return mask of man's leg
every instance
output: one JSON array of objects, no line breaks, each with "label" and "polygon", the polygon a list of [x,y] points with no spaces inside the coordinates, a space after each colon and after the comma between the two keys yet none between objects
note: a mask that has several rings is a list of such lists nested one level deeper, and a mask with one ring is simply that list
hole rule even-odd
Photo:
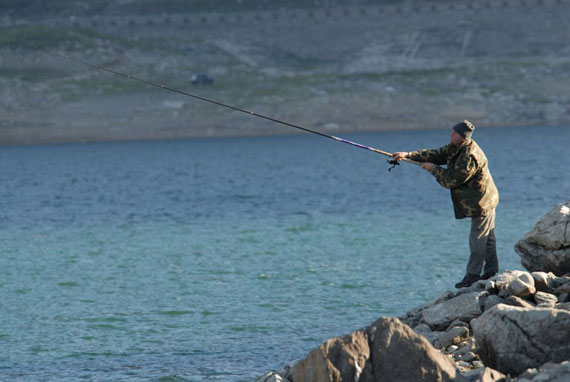
[{"label": "man's leg", "polygon": [[471,254],[467,266],[467,274],[480,275],[485,261],[487,258],[489,262],[489,268],[485,268],[491,271],[496,267],[498,262],[496,259],[496,242],[494,234],[494,226],[495,214],[494,211],[485,216],[472,217],[469,244]]},{"label": "man's leg", "polygon": [[493,216],[492,227],[488,236],[486,250],[485,259],[484,272],[483,277],[487,279],[498,273],[498,260],[497,253],[495,231],[494,226],[495,214],[494,210],[492,214]]}]

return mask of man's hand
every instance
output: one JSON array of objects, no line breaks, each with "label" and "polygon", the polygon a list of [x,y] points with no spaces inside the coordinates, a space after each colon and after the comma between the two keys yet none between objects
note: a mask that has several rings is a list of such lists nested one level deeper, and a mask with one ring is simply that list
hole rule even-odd
[{"label": "man's hand", "polygon": [[399,161],[408,157],[408,152],[394,152],[396,153],[392,153],[393,157],[394,160]]},{"label": "man's hand", "polygon": [[434,165],[434,164],[429,162],[425,162],[421,164],[422,168],[429,172],[433,169]]}]

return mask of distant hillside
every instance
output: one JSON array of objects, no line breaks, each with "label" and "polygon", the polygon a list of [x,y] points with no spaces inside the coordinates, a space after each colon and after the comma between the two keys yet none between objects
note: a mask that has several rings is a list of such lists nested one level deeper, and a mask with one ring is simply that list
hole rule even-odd
[{"label": "distant hillside", "polygon": [[[0,108],[0,143],[23,143],[98,140],[176,138],[204,136],[287,133],[284,127],[89,68],[51,54],[56,50],[116,70],[326,132],[413,128],[448,128],[455,120],[467,118],[482,126],[570,124],[570,6],[570,0],[518,1],[396,1],[380,3],[372,1],[192,1],[158,0],[88,1],[58,1],[56,6],[28,0],[0,0]],[[190,78],[198,72],[214,78],[214,85],[193,85]]]}]

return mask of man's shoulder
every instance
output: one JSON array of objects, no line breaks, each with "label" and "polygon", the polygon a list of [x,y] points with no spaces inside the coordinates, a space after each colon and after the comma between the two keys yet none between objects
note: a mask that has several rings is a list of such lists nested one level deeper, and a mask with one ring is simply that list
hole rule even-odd
[{"label": "man's shoulder", "polygon": [[484,152],[477,143],[477,142],[472,139],[470,139],[465,146],[464,150],[466,156],[470,156],[474,158],[480,163],[486,161],[486,156]]}]

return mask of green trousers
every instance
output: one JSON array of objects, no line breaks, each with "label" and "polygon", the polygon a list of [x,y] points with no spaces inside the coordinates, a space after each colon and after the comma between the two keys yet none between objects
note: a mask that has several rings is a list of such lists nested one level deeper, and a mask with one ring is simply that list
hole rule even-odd
[{"label": "green trousers", "polygon": [[495,233],[495,210],[485,216],[472,217],[470,235],[469,239],[470,255],[467,267],[467,273],[472,274],[480,275],[482,270],[486,274],[493,274],[498,272],[498,263]]}]

